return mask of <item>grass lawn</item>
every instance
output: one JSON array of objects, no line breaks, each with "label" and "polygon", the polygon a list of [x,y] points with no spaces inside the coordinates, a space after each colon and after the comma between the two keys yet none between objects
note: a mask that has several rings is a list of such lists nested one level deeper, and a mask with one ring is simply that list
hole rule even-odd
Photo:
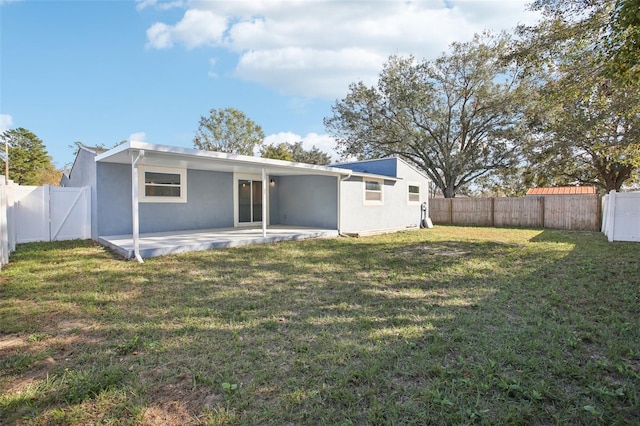
[{"label": "grass lawn", "polygon": [[308,240],[193,253],[149,259],[143,265],[125,261],[89,241],[21,245],[0,273],[0,424],[347,424],[640,424],[640,244],[607,242],[603,234],[555,231],[450,227],[439,228],[358,239]]}]

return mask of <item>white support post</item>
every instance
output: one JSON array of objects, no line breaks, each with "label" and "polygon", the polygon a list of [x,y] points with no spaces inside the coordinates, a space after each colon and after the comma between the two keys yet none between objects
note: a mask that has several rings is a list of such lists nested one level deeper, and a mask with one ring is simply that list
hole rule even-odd
[{"label": "white support post", "polygon": [[267,234],[267,188],[268,188],[267,181],[267,176],[266,169],[262,167],[262,232],[263,238],[266,238]]},{"label": "white support post", "polygon": [[132,220],[132,234],[134,254],[135,259],[140,263],[144,263],[140,254],[139,247],[139,204],[138,181],[138,162],[144,155],[144,150],[140,150],[136,156],[132,152]]}]

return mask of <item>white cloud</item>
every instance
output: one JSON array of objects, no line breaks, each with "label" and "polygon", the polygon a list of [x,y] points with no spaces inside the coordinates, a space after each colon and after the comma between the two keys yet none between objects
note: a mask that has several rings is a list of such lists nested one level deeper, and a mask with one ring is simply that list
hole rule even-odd
[{"label": "white cloud", "polygon": [[302,142],[303,146],[306,150],[311,150],[314,146],[324,152],[330,154],[334,162],[338,160],[339,156],[335,150],[335,140],[330,136],[325,134],[309,133],[305,136],[302,136],[292,132],[282,132],[270,135],[265,137],[264,141],[265,145],[269,145],[283,143],[291,143]]},{"label": "white cloud", "polygon": [[0,132],[3,132],[7,130],[13,126],[13,119],[11,115],[5,114],[0,114]]},{"label": "white cloud", "polygon": [[386,57],[379,55],[375,52],[357,48],[329,50],[306,49],[293,47],[272,50],[250,51],[243,54],[238,63],[234,74],[246,80],[258,82],[283,94],[290,95],[299,95],[311,98],[334,98],[346,92],[348,85],[356,79],[371,83],[375,82],[378,72],[378,68],[384,61]]},{"label": "white cloud", "polygon": [[214,45],[220,43],[227,26],[227,17],[218,15],[209,10],[189,9],[186,12],[182,20],[175,25],[169,25],[162,23],[156,23],[147,30],[148,46],[160,49],[172,47],[177,42],[183,43],[187,48],[191,49],[203,45]]},{"label": "white cloud", "polygon": [[136,0],[136,10],[142,10],[148,7],[152,7],[156,8],[160,10],[169,10],[174,8],[183,7],[186,5],[186,2],[181,0],[173,1],[144,0]]},{"label": "white cloud", "polygon": [[129,141],[136,141],[141,142],[145,141],[146,137],[146,133],[144,132],[133,132],[129,137]]},{"label": "white cloud", "polygon": [[[182,19],[175,24],[156,23],[147,30],[148,46],[161,49],[180,44],[190,49],[200,46],[209,46],[234,52],[238,57],[234,75],[247,80],[260,83],[283,94],[332,99],[345,94],[349,83],[360,80],[370,83],[375,80],[387,58],[392,54],[412,54],[418,58],[436,58],[452,41],[469,41],[474,34],[489,29],[496,31],[513,29],[518,23],[532,23],[538,18],[537,14],[525,11],[528,0],[471,0],[351,1],[347,2],[327,1],[237,0],[220,2],[202,1],[190,3]],[[153,4],[157,0],[141,0]]]}]

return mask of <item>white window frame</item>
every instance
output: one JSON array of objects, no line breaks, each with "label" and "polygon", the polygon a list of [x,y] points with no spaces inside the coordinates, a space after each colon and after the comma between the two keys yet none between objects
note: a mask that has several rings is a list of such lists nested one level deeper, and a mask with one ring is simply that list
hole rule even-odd
[{"label": "white window frame", "polygon": [[[265,219],[264,217],[262,221],[240,222],[239,219],[239,208],[238,204],[239,198],[239,194],[238,185],[240,180],[262,181],[262,176],[256,174],[234,173],[233,184],[233,197],[234,219],[234,227],[239,227],[248,226],[246,227],[256,226],[262,224]],[[270,217],[269,199],[270,197],[270,187],[267,183],[267,194],[266,198],[267,204],[267,223],[269,223]],[[269,182],[270,177],[267,175],[267,182]]]},{"label": "white window frame", "polygon": [[[150,203],[187,203],[187,170],[183,168],[177,168],[160,166],[144,165],[138,165],[139,172],[138,174],[139,202]],[[180,197],[162,196],[145,196],[145,190],[146,186],[145,181],[145,176],[147,172],[165,173],[172,174],[176,174],[180,175]]]},{"label": "white window frame", "polygon": [[[417,205],[421,204],[422,200],[422,185],[418,182],[407,182],[407,201],[408,205]],[[416,195],[414,194],[416,193],[410,193],[409,191],[411,186],[416,187],[418,187],[418,199],[417,201],[413,200],[410,199],[412,194]]]},{"label": "white window frame", "polygon": [[[363,205],[384,205],[384,180],[375,178],[363,178]],[[367,190],[367,182],[375,182],[380,184],[380,200],[367,200],[367,192],[378,192],[376,191]]]}]

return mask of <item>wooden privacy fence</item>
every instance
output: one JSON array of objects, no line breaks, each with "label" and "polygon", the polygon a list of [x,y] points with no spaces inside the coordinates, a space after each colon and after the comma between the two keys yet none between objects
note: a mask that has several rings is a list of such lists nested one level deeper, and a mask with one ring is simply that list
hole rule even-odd
[{"label": "wooden privacy fence", "polygon": [[468,226],[536,227],[541,228],[593,231],[600,231],[601,206],[600,197],[596,195],[564,195],[560,196],[550,196],[515,198],[469,198],[429,199],[429,216],[434,224],[446,224]]}]

